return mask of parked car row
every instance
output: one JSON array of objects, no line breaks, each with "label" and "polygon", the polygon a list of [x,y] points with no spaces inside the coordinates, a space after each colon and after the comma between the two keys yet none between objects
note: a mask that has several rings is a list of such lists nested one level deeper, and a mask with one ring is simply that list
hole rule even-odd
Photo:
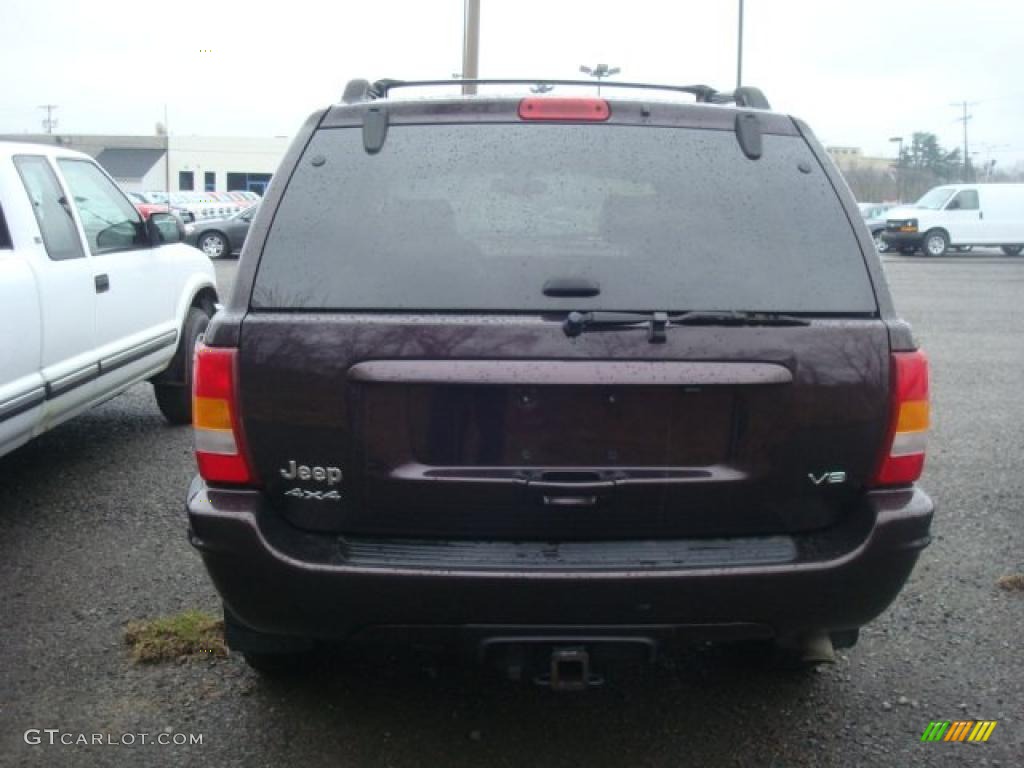
[{"label": "parked car row", "polygon": [[[186,191],[170,193],[170,204],[173,211],[180,214],[185,222],[198,221],[220,217],[228,217],[249,208],[261,199],[255,192],[238,190],[226,192],[192,192]],[[158,205],[168,205],[168,192],[154,190],[145,192],[134,192],[129,194],[137,204]]]},{"label": "parked car row", "polygon": [[[178,216],[184,225],[185,242],[201,250],[211,259],[232,255],[241,249],[258,206],[259,196],[251,192],[236,191],[227,193],[203,193],[201,199],[192,197],[193,193],[171,193],[171,206],[166,205],[167,193],[152,192],[146,193],[126,192],[145,221],[155,213],[172,213]],[[215,208],[207,201],[217,200]]]}]

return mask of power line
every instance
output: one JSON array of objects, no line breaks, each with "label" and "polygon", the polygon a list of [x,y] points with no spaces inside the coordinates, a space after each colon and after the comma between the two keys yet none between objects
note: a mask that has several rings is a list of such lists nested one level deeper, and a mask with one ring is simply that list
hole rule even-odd
[{"label": "power line", "polygon": [[983,99],[973,102],[974,104],[991,102],[1017,98],[1024,98],[1024,92],[1017,92]]}]

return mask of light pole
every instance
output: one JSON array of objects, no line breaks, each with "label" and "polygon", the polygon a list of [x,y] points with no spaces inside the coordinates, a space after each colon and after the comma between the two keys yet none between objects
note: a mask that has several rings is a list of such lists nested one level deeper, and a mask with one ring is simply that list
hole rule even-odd
[{"label": "light pole", "polygon": [[164,126],[165,148],[165,170],[166,204],[169,213],[171,210],[170,196],[171,188],[171,174],[170,151],[168,111],[167,106],[165,102],[164,109]]},{"label": "light pole", "polygon": [[737,70],[736,85],[737,89],[741,87],[742,83],[742,69],[743,47],[744,17],[744,0],[739,0],[738,15],[737,61]]},{"label": "light pole", "polygon": [[608,64],[599,63],[593,69],[584,65],[580,65],[580,71],[597,79],[597,90],[598,96],[600,96],[601,80],[604,78],[619,74],[621,70],[617,67],[609,68]]},{"label": "light pole", "polygon": [[[463,79],[470,80],[479,79],[479,46],[480,24],[480,0],[465,0],[464,11],[463,61],[461,75]],[[462,89],[464,95],[477,93],[477,85],[463,83]]]},{"label": "light pole", "polygon": [[53,112],[58,109],[58,105],[52,104],[39,105],[39,109],[46,111],[46,117],[42,122],[44,130],[48,134],[53,134],[54,129],[57,125],[58,121],[53,116]]},{"label": "light pole", "polygon": [[898,142],[898,155],[896,168],[897,180],[897,202],[902,204],[902,187],[903,175],[902,171],[903,159],[903,136],[898,136],[889,138],[889,142],[893,143]]}]

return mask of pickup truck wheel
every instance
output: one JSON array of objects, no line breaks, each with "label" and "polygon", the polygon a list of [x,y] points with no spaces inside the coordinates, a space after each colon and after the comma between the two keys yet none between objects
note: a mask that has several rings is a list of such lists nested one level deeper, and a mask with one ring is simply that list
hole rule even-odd
[{"label": "pickup truck wheel", "polygon": [[927,233],[923,240],[923,249],[926,255],[933,257],[939,257],[945,255],[949,248],[949,239],[945,232],[941,230],[932,230]]},{"label": "pickup truck wheel", "polygon": [[227,237],[222,233],[215,231],[209,231],[203,233],[198,239],[198,243],[201,250],[211,259],[216,259],[229,254],[229,247]]},{"label": "pickup truck wheel", "polygon": [[1020,255],[1023,250],[1024,252],[1024,245],[1005,245],[1000,248],[1006,256],[1016,256]]},{"label": "pickup truck wheel", "polygon": [[204,333],[209,323],[210,317],[206,310],[199,307],[191,307],[186,316],[175,357],[171,364],[171,369],[181,371],[184,375],[176,382],[164,381],[154,382],[154,390],[158,406],[167,421],[172,424],[179,425],[191,424],[192,418],[192,383],[193,355],[198,338]]}]

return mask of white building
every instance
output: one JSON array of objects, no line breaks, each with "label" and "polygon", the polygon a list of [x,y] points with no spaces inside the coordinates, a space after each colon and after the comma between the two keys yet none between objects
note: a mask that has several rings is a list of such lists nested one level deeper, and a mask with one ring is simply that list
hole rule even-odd
[{"label": "white building", "polygon": [[826,151],[841,172],[860,169],[874,171],[887,172],[894,168],[897,162],[895,158],[875,157],[864,155],[861,147],[845,146],[827,146]]},{"label": "white building", "polygon": [[91,155],[128,191],[166,190],[175,191],[220,191],[251,190],[262,195],[290,142],[290,137],[268,137],[134,136],[47,134],[8,134],[0,138],[25,142],[56,144]]}]

